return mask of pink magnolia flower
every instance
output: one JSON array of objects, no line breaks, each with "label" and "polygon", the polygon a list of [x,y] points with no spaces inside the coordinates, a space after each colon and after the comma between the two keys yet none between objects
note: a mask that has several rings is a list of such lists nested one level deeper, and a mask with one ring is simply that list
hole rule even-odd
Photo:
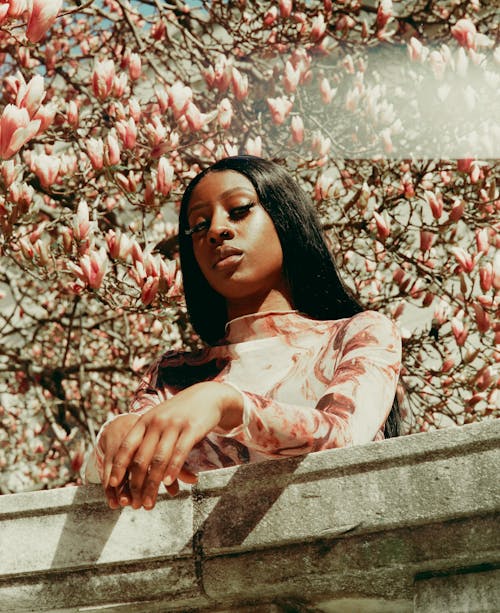
[{"label": "pink magnolia flower", "polygon": [[74,128],[77,128],[79,124],[79,112],[78,107],[75,101],[71,100],[67,105],[67,120],[69,125]]},{"label": "pink magnolia flower", "polygon": [[104,144],[102,139],[97,139],[91,138],[86,141],[86,152],[91,162],[92,166],[95,170],[99,170],[103,168],[104,162]]},{"label": "pink magnolia flower", "polygon": [[39,42],[43,37],[47,31],[54,23],[63,4],[63,0],[30,0],[28,5],[29,15],[27,30],[26,35],[29,40],[34,43]]},{"label": "pink magnolia flower", "polygon": [[316,42],[320,40],[324,36],[326,29],[326,25],[323,14],[321,13],[312,19],[312,26],[310,36],[312,40]]},{"label": "pink magnolia flower", "polygon": [[445,373],[449,371],[455,365],[455,361],[454,359],[450,357],[445,359],[442,364],[441,371],[443,373]]},{"label": "pink magnolia flower", "polygon": [[457,168],[459,172],[461,172],[468,173],[470,170],[474,159],[471,157],[468,158],[458,159],[457,162]]},{"label": "pink magnolia flower", "polygon": [[9,11],[9,4],[1,4],[0,7],[0,25],[7,19]]},{"label": "pink magnolia flower", "polygon": [[483,228],[481,229],[476,229],[475,234],[477,248],[478,252],[483,252],[481,253],[487,254],[490,248],[488,232],[488,228]]},{"label": "pink magnolia flower", "polygon": [[196,105],[192,102],[189,102],[188,106],[185,112],[185,117],[187,121],[190,131],[197,131],[201,129],[205,124],[206,120],[206,115],[200,111]]},{"label": "pink magnolia flower", "polygon": [[119,164],[120,160],[120,147],[118,142],[115,136],[110,132],[107,137],[107,148],[105,158],[106,164],[109,166],[113,166]]},{"label": "pink magnolia flower", "polygon": [[85,240],[88,236],[89,232],[91,228],[91,224],[89,216],[89,210],[87,202],[85,199],[81,199],[78,205],[76,214],[73,223],[72,230],[73,236],[76,240],[81,242]]},{"label": "pink magnolia flower", "polygon": [[475,302],[472,304],[474,311],[475,315],[475,319],[478,330],[481,333],[486,333],[490,329],[491,325],[488,314],[486,312],[479,303]]},{"label": "pink magnolia flower", "polygon": [[119,229],[115,231],[110,229],[105,237],[109,252],[112,258],[119,258],[125,260],[131,255],[132,249],[132,240],[126,235],[122,233]]},{"label": "pink magnolia flower", "polygon": [[8,159],[18,152],[24,144],[36,135],[40,127],[41,120],[30,120],[29,114],[26,108],[21,109],[9,103],[4,109],[0,118],[0,157],[4,159]]},{"label": "pink magnolia flower", "polygon": [[388,22],[392,19],[393,13],[393,9],[392,0],[380,0],[378,5],[376,22],[379,29],[383,29]]},{"label": "pink magnolia flower", "polygon": [[461,268],[464,272],[469,273],[473,270],[475,263],[473,259],[470,254],[466,252],[463,248],[459,247],[452,247],[451,251],[455,257]]},{"label": "pink magnolia flower", "polygon": [[280,14],[283,19],[285,19],[289,17],[292,11],[293,7],[293,0],[279,0],[279,6]]},{"label": "pink magnolia flower", "polygon": [[128,78],[127,73],[123,72],[119,75],[115,75],[113,83],[113,87],[112,89],[114,97],[121,98],[124,94],[128,82]]},{"label": "pink magnolia flower", "polygon": [[347,15],[343,15],[335,22],[335,29],[342,32],[346,34],[357,24],[354,19]]},{"label": "pink magnolia flower", "polygon": [[493,281],[493,268],[491,263],[487,262],[479,269],[480,286],[483,291],[487,292],[491,289]]},{"label": "pink magnolia flower", "polygon": [[291,93],[296,90],[300,80],[301,75],[301,71],[300,66],[294,67],[290,61],[287,61],[285,65],[283,81],[284,88],[287,93]]},{"label": "pink magnolia flower", "polygon": [[380,133],[380,137],[381,137],[385,153],[390,154],[393,152],[393,148],[392,137],[390,128],[384,128]]},{"label": "pink magnolia flower", "polygon": [[493,267],[492,284],[495,290],[500,290],[500,251],[497,250],[494,257],[493,263]]},{"label": "pink magnolia flower", "polygon": [[413,61],[418,61],[422,63],[424,62],[429,52],[429,50],[420,43],[420,41],[414,37],[411,37],[410,42],[407,47],[410,59]]},{"label": "pink magnolia flower", "polygon": [[184,114],[188,107],[188,106],[192,99],[192,91],[190,87],[184,86],[184,84],[177,80],[169,89],[169,101],[172,108],[175,120]]},{"label": "pink magnolia flower", "polygon": [[494,380],[494,372],[492,366],[484,366],[478,373],[474,381],[477,388],[481,391],[486,390]]},{"label": "pink magnolia flower", "polygon": [[142,287],[141,294],[141,300],[146,306],[152,303],[158,292],[160,279],[157,277],[148,277]]},{"label": "pink magnolia flower", "polygon": [[241,101],[248,96],[248,79],[247,75],[244,75],[237,69],[233,67],[231,76],[231,80],[234,93],[237,100]]},{"label": "pink magnolia flower", "polygon": [[28,84],[26,84],[21,74],[19,73],[21,81],[20,82],[20,86],[17,93],[16,104],[19,108],[27,108],[30,118],[33,118],[34,114],[37,112],[46,94],[44,90],[44,80],[41,75],[37,75],[32,78]]},{"label": "pink magnolia flower", "polygon": [[281,125],[285,120],[292,108],[293,102],[283,96],[278,98],[268,98],[267,100],[268,106],[270,110],[273,122],[278,125]]},{"label": "pink magnolia flower", "polygon": [[453,317],[451,321],[452,331],[458,346],[463,346],[465,342],[468,335],[468,329],[464,326],[463,319],[463,311],[455,317]]},{"label": "pink magnolia flower", "polygon": [[464,212],[465,208],[465,203],[463,200],[459,200],[457,199],[452,206],[449,216],[449,219],[454,222],[458,221],[462,216]]},{"label": "pink magnolia flower", "polygon": [[9,160],[3,162],[1,166],[1,173],[3,181],[5,187],[10,187],[15,180],[19,169],[15,164],[14,160]]},{"label": "pink magnolia flower", "polygon": [[432,246],[434,242],[435,236],[433,232],[422,230],[420,232],[420,249],[424,252],[429,251]]},{"label": "pink magnolia flower", "polygon": [[105,249],[102,246],[99,251],[92,251],[88,254],[84,255],[79,261],[79,267],[70,262],[70,266],[80,279],[86,283],[91,289],[97,289],[101,287],[105,275],[107,271],[108,259]]},{"label": "pink magnolia flower", "polygon": [[391,230],[389,221],[387,220],[380,214],[376,210],[372,213],[376,223],[378,237],[381,242],[385,242],[386,238],[390,235]]},{"label": "pink magnolia flower", "polygon": [[142,114],[142,110],[140,105],[138,101],[135,97],[131,97],[129,101],[128,105],[130,116],[136,123],[140,121]]},{"label": "pink magnolia flower", "polygon": [[135,121],[133,117],[130,117],[128,121],[121,120],[116,123],[116,129],[121,140],[125,148],[129,149],[133,149],[135,147],[137,138],[137,126]]},{"label": "pink magnolia flower", "polygon": [[274,6],[271,6],[265,14],[263,19],[263,23],[266,27],[270,27],[271,26],[276,22],[278,15],[278,7]]},{"label": "pink magnolia flower", "polygon": [[247,154],[256,156],[261,158],[262,152],[262,137],[258,136],[254,138],[249,137],[246,143],[245,148]]},{"label": "pink magnolia flower", "polygon": [[101,61],[95,58],[94,68],[92,76],[92,88],[95,96],[101,100],[105,99],[112,93],[115,77],[115,66],[113,60],[105,60]]},{"label": "pink magnolia flower", "polygon": [[477,31],[475,26],[473,22],[469,19],[463,19],[457,20],[457,22],[451,29],[451,33],[461,46],[471,49],[475,49],[475,39]]},{"label": "pink magnolia flower", "polygon": [[324,200],[329,197],[329,193],[332,187],[335,179],[331,176],[322,174],[319,175],[315,185],[314,198],[318,201]]},{"label": "pink magnolia flower", "polygon": [[33,248],[36,256],[38,257],[40,264],[44,266],[48,264],[50,260],[50,240],[46,235],[44,238],[40,239],[33,243]]},{"label": "pink magnolia flower", "polygon": [[146,133],[150,146],[155,147],[161,144],[166,140],[167,134],[167,130],[163,124],[160,117],[158,115],[154,115],[146,125],[144,129]]},{"label": "pink magnolia flower", "polygon": [[429,62],[433,71],[435,78],[439,80],[443,79],[446,68],[446,63],[443,58],[442,54],[438,51],[432,51],[429,56]]},{"label": "pink magnolia flower", "polygon": [[61,167],[61,160],[58,156],[42,154],[33,157],[31,161],[31,167],[39,179],[41,184],[45,189],[49,189],[52,185],[56,183]]},{"label": "pink magnolia flower", "polygon": [[157,191],[164,195],[168,195],[172,189],[174,176],[174,169],[167,159],[165,157],[161,157],[158,163],[157,179],[156,183],[156,187]]},{"label": "pink magnolia flower", "polygon": [[221,100],[218,106],[218,122],[220,126],[224,129],[228,129],[230,127],[233,115],[233,109],[230,101],[227,97]]},{"label": "pink magnolia flower", "polygon": [[302,143],[304,139],[304,126],[302,118],[298,115],[293,115],[291,122],[291,132],[293,141],[298,144]]},{"label": "pink magnolia flower", "polygon": [[122,187],[124,191],[131,193],[135,193],[137,189],[137,179],[133,171],[129,171],[127,176],[122,173],[118,172],[114,175],[116,182]]},{"label": "pink magnolia flower", "polygon": [[140,55],[136,53],[131,53],[129,60],[129,75],[132,80],[136,80],[140,78],[142,70],[141,58]]},{"label": "pink magnolia flower", "polygon": [[311,149],[314,153],[318,154],[320,158],[322,158],[327,155],[330,150],[331,146],[331,140],[329,137],[325,138],[319,130],[314,132],[311,144]]},{"label": "pink magnolia flower", "polygon": [[332,89],[328,80],[326,77],[323,77],[320,82],[320,91],[323,103],[325,104],[329,104],[333,98],[337,90],[336,89]]},{"label": "pink magnolia flower", "polygon": [[51,126],[55,118],[57,108],[52,102],[44,106],[40,106],[36,112],[33,117],[34,120],[40,120],[40,126],[38,130],[37,135],[41,134]]},{"label": "pink magnolia flower", "polygon": [[16,182],[13,182],[9,189],[9,200],[19,205],[23,211],[27,211],[33,200],[34,194],[34,189],[32,186],[25,183],[20,184]]},{"label": "pink magnolia flower", "polygon": [[161,112],[164,113],[168,109],[169,105],[169,94],[166,89],[162,86],[157,85],[154,89],[155,93]]},{"label": "pink magnolia flower", "polygon": [[432,214],[435,219],[439,219],[441,217],[443,210],[443,202],[442,198],[440,194],[437,195],[433,192],[429,191],[425,191],[424,196],[431,210]]},{"label": "pink magnolia flower", "polygon": [[8,14],[9,16],[15,18],[21,17],[28,9],[28,4],[27,0],[10,0],[6,2]]}]

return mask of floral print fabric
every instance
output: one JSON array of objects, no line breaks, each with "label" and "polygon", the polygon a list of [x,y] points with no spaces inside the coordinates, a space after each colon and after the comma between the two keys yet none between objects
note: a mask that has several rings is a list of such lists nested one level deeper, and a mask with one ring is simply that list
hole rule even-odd
[{"label": "floral print fabric", "polygon": [[[195,473],[205,470],[363,443],[384,438],[384,424],[393,404],[401,363],[401,339],[395,323],[376,311],[365,311],[347,319],[327,321],[314,320],[296,311],[258,313],[241,317],[228,322],[223,342],[198,353],[168,352],[153,365],[143,379],[131,403],[130,411],[142,413],[188,386],[201,381],[211,380],[230,384],[242,394],[244,405],[243,423],[227,433],[219,428],[208,434],[191,452],[185,467]],[[101,454],[97,453],[97,471],[100,472]],[[87,475],[97,472],[87,469]]]}]

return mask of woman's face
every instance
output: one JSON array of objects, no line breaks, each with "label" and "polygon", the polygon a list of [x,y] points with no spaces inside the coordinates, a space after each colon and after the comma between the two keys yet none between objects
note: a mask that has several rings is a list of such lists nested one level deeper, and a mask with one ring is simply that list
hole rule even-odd
[{"label": "woman's face", "polygon": [[252,183],[242,174],[229,170],[208,173],[194,188],[188,205],[187,214],[195,258],[203,274],[212,288],[228,300],[258,300],[264,298],[274,291],[286,293],[282,271],[283,257],[281,245],[272,220],[260,203]]}]

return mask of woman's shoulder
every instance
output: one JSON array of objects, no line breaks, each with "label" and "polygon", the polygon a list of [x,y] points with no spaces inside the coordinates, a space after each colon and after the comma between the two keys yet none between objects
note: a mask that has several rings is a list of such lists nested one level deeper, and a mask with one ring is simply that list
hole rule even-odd
[{"label": "woman's shoulder", "polygon": [[400,345],[400,335],[399,330],[394,321],[381,312],[373,310],[365,310],[343,319],[331,320],[327,322],[333,339],[334,347],[337,349],[349,343],[349,347],[353,344],[366,346],[370,345],[391,344]]}]

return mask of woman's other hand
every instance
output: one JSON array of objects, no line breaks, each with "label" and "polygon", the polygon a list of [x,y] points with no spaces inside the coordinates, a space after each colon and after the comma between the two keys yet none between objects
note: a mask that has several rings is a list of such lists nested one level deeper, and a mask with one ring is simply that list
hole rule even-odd
[{"label": "woman's other hand", "polygon": [[115,498],[107,497],[111,507],[116,509],[122,496],[125,504],[130,497],[133,508],[153,509],[156,501],[159,485],[163,481],[172,494],[176,486],[176,478],[189,482],[195,481],[194,477],[182,469],[188,455],[194,446],[218,425],[227,431],[241,423],[243,410],[243,400],[240,393],[229,385],[215,382],[204,382],[192,386],[180,392],[170,399],[156,406],[140,417],[117,446],[110,446],[104,462],[104,474],[110,477],[105,483],[106,492],[115,491]]}]

